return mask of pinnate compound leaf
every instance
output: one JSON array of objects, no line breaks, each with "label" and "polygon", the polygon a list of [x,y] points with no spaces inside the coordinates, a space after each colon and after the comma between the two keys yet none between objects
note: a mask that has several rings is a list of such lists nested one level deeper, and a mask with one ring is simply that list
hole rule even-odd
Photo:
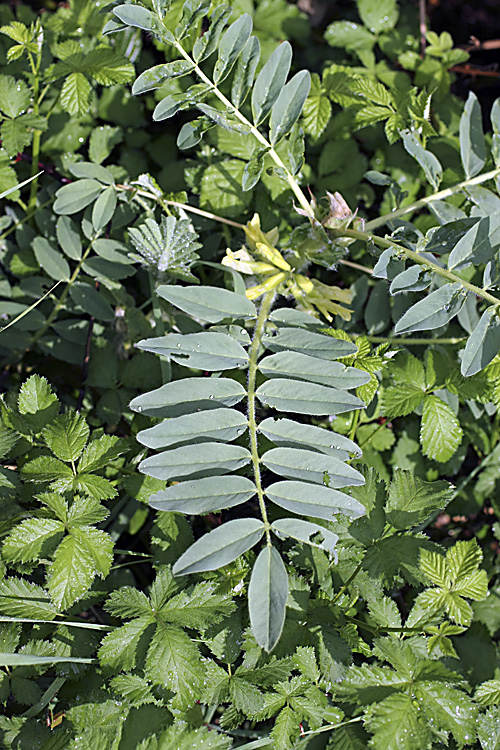
[{"label": "pinnate compound leaf", "polygon": [[96,524],[102,522],[109,515],[109,511],[100,503],[98,499],[91,497],[84,497],[76,496],[73,500],[65,519],[70,526],[86,526],[89,524]]},{"label": "pinnate compound leaf", "polygon": [[242,178],[242,191],[250,191],[259,181],[263,171],[264,165],[264,159],[268,149],[264,148],[265,149],[256,149],[253,153],[249,161],[246,163]]},{"label": "pinnate compound leaf", "polygon": [[209,57],[216,49],[221,35],[228,20],[231,14],[231,8],[227,5],[221,5],[215,8],[209,19],[210,25],[207,31],[201,37],[197,38],[193,47],[192,57],[198,63]]},{"label": "pinnate compound leaf", "polygon": [[0,109],[9,118],[16,118],[24,112],[29,107],[30,101],[30,92],[26,84],[23,80],[17,80],[12,76],[0,75]]},{"label": "pinnate compound leaf", "polygon": [[169,599],[161,609],[162,620],[184,627],[191,628],[203,632],[210,625],[217,624],[230,615],[234,608],[229,595],[214,593],[212,582],[206,581],[188,589],[185,589]]},{"label": "pinnate compound leaf", "polygon": [[390,485],[386,507],[386,513],[387,519],[392,526],[399,530],[404,530],[423,522],[433,511],[444,509],[453,497],[454,491],[451,485],[444,481],[426,482],[414,476],[413,471],[396,470],[392,481]]},{"label": "pinnate compound leaf", "polygon": [[113,12],[119,19],[119,20],[128,25],[139,28],[146,31],[152,31],[155,29],[156,23],[155,19],[152,13],[146,9],[138,5],[126,4],[113,7]]},{"label": "pinnate compound leaf", "polygon": [[216,84],[224,80],[230,73],[238,57],[244,48],[248,41],[252,32],[253,24],[252,17],[245,12],[235,21],[229,27],[224,34],[219,45],[218,58],[214,68],[213,78]]},{"label": "pinnate compound leaf", "polygon": [[274,105],[272,106],[270,120],[270,141],[274,145],[286,135],[288,134],[299,117],[301,113],[309,92],[311,84],[311,79],[309,71],[300,71],[283,87]]},{"label": "pinnate compound leaf", "polygon": [[220,476],[216,477],[208,477],[193,481],[178,483],[156,493],[150,497],[149,504],[152,508],[162,511],[171,511],[189,514],[202,514],[236,506],[248,501],[256,494],[256,487],[248,478],[239,476]]},{"label": "pinnate compound leaf", "polygon": [[473,539],[468,542],[458,542],[446,552],[446,564],[447,570],[452,579],[458,582],[462,582],[464,578],[475,572],[482,561],[483,557],[482,551],[475,539]]},{"label": "pinnate compound leaf", "polygon": [[431,459],[441,462],[446,462],[454,455],[463,438],[463,431],[456,416],[450,407],[440,398],[429,393],[424,399],[420,435],[423,451]]},{"label": "pinnate compound leaf", "polygon": [[285,41],[276,48],[263,67],[257,77],[252,93],[252,110],[255,124],[258,125],[266,118],[285,84],[290,68],[292,56],[292,49],[290,44]]},{"label": "pinnate compound leaf", "polygon": [[486,367],[494,358],[498,353],[500,349],[500,319],[497,307],[493,306],[487,309],[483,314],[468,340],[464,351],[461,366],[461,374],[465,377],[470,377]]},{"label": "pinnate compound leaf", "polygon": [[280,329],[273,335],[264,336],[263,342],[268,349],[279,352],[291,350],[326,360],[334,360],[356,354],[358,350],[356,346],[349,341],[339,339],[299,328],[290,327]]},{"label": "pinnate compound leaf", "polygon": [[78,472],[93,472],[108,466],[109,463],[120,455],[126,450],[125,441],[120,440],[118,437],[110,435],[104,435],[93,440],[86,446],[81,455],[78,466]]},{"label": "pinnate compound leaf", "polygon": [[104,579],[109,573],[113,556],[113,543],[111,537],[105,532],[88,525],[82,525],[77,527],[73,527],[71,532],[76,539],[87,549],[93,562],[94,568],[94,574]]},{"label": "pinnate compound leaf", "polygon": [[370,382],[370,374],[362,370],[352,367],[348,367],[336,361],[321,360],[316,357],[294,351],[283,351],[266,357],[260,361],[258,367],[261,372],[269,377],[292,377],[344,390],[358,388]]},{"label": "pinnate compound leaf", "polygon": [[263,523],[257,519],[245,518],[230,521],[215,529],[199,539],[178,559],[173,568],[174,575],[181,575],[209,570],[214,570],[230,563],[252,547],[261,539],[265,528]]},{"label": "pinnate compound leaf", "polygon": [[257,37],[250,37],[238,58],[231,89],[231,99],[236,107],[240,107],[246,98],[251,88],[260,56],[260,43]]},{"label": "pinnate compound leaf", "polygon": [[470,92],[460,121],[460,148],[462,163],[466,178],[469,179],[479,173],[486,161],[486,148],[482,124],[481,110],[478,99],[473,92]]},{"label": "pinnate compound leaf", "polygon": [[411,307],[401,318],[395,326],[395,333],[399,334],[425,330],[431,330],[442,326],[449,322],[459,311],[465,301],[465,297],[462,292],[462,286],[459,282],[452,284],[445,284]]},{"label": "pinnate compound leaf", "polygon": [[209,323],[217,323],[227,318],[250,318],[256,316],[256,309],[252,302],[244,296],[219,287],[207,286],[180,286],[160,285],[157,290],[158,295],[186,313]]},{"label": "pinnate compound leaf", "polygon": [[298,515],[310,516],[332,521],[337,513],[342,513],[350,517],[357,517],[364,514],[364,508],[357,500],[339,491],[320,485],[313,485],[306,482],[290,481],[281,481],[273,484],[266,489],[265,494],[274,503]]},{"label": "pinnate compound leaf", "polygon": [[247,418],[241,413],[233,409],[221,408],[197,412],[166,420],[148,429],[140,431],[137,435],[137,439],[145,446],[155,449],[170,447],[180,444],[217,440],[223,442],[231,442],[244,433],[248,426]]},{"label": "pinnate compound leaf", "polygon": [[198,478],[223,474],[227,471],[235,471],[250,462],[251,455],[247,448],[240,446],[227,445],[223,443],[206,442],[198,444],[183,446],[147,458],[138,465],[140,471],[156,478],[172,481],[179,481],[186,478],[198,479]]},{"label": "pinnate compound leaf", "polygon": [[342,461],[349,459],[353,455],[359,457],[362,453],[358,446],[347,438],[332,431],[311,425],[302,424],[286,418],[275,419],[270,417],[259,424],[258,431],[278,446],[283,447],[306,447],[335,457]]},{"label": "pinnate compound leaf", "polygon": [[206,15],[210,7],[210,0],[186,0],[182,7],[182,15],[178,25],[175,29],[175,36],[177,40],[180,40],[191,32],[192,28],[197,24],[200,17]]},{"label": "pinnate compound leaf", "polygon": [[217,332],[204,332],[188,334],[169,334],[165,336],[142,340],[136,346],[142,350],[169,357],[175,362],[187,367],[212,371],[218,371],[242,367],[248,362],[248,355],[240,344],[233,338],[225,334]]},{"label": "pinnate compound leaf", "polygon": [[172,62],[157,65],[143,72],[135,81],[132,88],[132,95],[138,95],[159,88],[166,79],[181,77],[190,73],[195,68],[191,62],[184,60],[180,60]]},{"label": "pinnate compound leaf", "polygon": [[283,562],[277,550],[273,547],[266,546],[260,553],[253,568],[248,591],[250,620],[253,632],[258,644],[269,653],[276,645],[281,635],[285,619],[285,611],[288,594],[288,576]]},{"label": "pinnate compound leaf", "polygon": [[197,409],[208,409],[223,406],[233,406],[242,400],[246,393],[245,388],[235,380],[228,378],[190,378],[174,381],[133,399],[130,404],[131,409],[149,416],[160,417],[172,417],[190,413]]},{"label": "pinnate compound leaf", "polygon": [[363,407],[364,403],[348,392],[313,383],[281,378],[274,378],[260,385],[256,392],[257,396],[262,403],[281,411],[315,415],[334,415]]},{"label": "pinnate compound leaf", "polygon": [[297,448],[274,448],[263,454],[261,460],[264,465],[278,475],[314,483],[333,488],[364,484],[364,478],[360,473],[347,464],[332,456]]},{"label": "pinnate compound leaf", "polygon": [[87,442],[89,435],[89,428],[84,417],[77,413],[66,412],[66,413],[57,417],[51,424],[44,428],[43,435],[45,442],[55,456],[59,459],[66,462],[73,462],[77,460],[81,454]]},{"label": "pinnate compound leaf", "polygon": [[274,521],[271,528],[274,532],[323,549],[331,555],[335,555],[335,547],[339,536],[317,524],[294,518],[285,518]]}]

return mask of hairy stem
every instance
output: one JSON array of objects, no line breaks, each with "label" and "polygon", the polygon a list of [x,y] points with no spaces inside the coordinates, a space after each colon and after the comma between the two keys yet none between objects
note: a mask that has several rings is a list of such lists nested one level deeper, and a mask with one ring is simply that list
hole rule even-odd
[{"label": "hairy stem", "polygon": [[270,529],[261,481],[260,462],[258,449],[255,398],[255,390],[258,354],[264,329],[275,295],[275,291],[271,289],[263,298],[256,322],[251,346],[249,352],[248,395],[248,418],[250,437],[250,444],[254,477],[262,519],[266,526],[266,537],[268,546],[271,546]]},{"label": "hairy stem", "polygon": [[392,248],[397,252],[403,254],[414,262],[427,268],[439,275],[454,283],[459,283],[465,288],[486,301],[496,306],[500,304],[500,300],[481,288],[462,279],[452,272],[442,268],[428,259],[423,257],[418,253],[403,246],[389,239],[382,238],[365,232],[349,229],[335,230],[334,234],[339,237],[346,237],[367,242],[371,242],[376,245],[385,249]]},{"label": "hairy stem", "polygon": [[500,167],[496,169],[469,179],[450,187],[420,199],[411,204],[402,207],[366,223],[364,228],[369,231],[381,226],[390,220],[397,218],[424,207],[433,202],[439,200],[443,200],[471,186],[479,185],[500,175]]}]

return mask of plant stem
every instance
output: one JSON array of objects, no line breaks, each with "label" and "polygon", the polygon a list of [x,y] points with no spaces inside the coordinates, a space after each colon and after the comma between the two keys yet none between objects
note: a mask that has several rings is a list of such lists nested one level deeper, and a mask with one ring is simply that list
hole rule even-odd
[{"label": "plant stem", "polygon": [[367,242],[371,242],[385,249],[392,248],[397,252],[403,254],[418,264],[430,269],[435,273],[454,283],[458,283],[471,292],[492,304],[496,306],[500,304],[500,300],[479,287],[464,280],[452,272],[442,268],[428,259],[423,257],[418,253],[403,246],[389,239],[382,238],[365,232],[349,229],[335,230],[334,235],[338,237],[346,237]]},{"label": "plant stem", "polygon": [[[32,211],[36,206],[38,187],[38,179],[37,177],[41,138],[41,130],[33,130],[32,153],[32,159],[31,176],[35,178],[31,183],[29,200],[27,210]],[[39,116],[40,91],[39,93],[40,80],[41,49],[39,45],[39,49],[36,56],[36,62],[31,54],[29,54],[29,61],[33,76],[33,114]]]},{"label": "plant stem", "polygon": [[331,724],[323,726],[315,730],[311,730],[304,732],[302,736],[314,735],[333,730],[349,724],[358,723],[363,721],[363,716],[359,716],[352,719],[335,724]]},{"label": "plant stem", "polygon": [[230,226],[244,230],[244,225],[226,218],[222,217],[211,212],[205,211],[197,207],[160,197],[150,192],[138,189],[133,185],[117,184],[115,187],[120,190],[126,190],[133,191],[135,195],[137,195],[155,200],[162,206],[174,206],[199,215],[205,218],[211,219]]},{"label": "plant stem", "polygon": [[450,187],[420,199],[411,204],[402,207],[375,219],[365,224],[365,229],[370,231],[381,226],[390,220],[398,218],[418,209],[422,208],[435,201],[445,199],[471,186],[481,184],[500,175],[500,167],[496,169],[469,179]]},{"label": "plant stem", "polygon": [[194,66],[194,71],[202,81],[208,85],[221,102],[252,134],[267,151],[269,155],[279,169],[283,170],[290,188],[296,197],[302,208],[311,219],[315,219],[313,210],[305,195],[297,182],[271,144],[262,134],[232,103],[217,87],[199,67],[179,43],[175,43],[175,47],[182,56]]},{"label": "plant stem", "polygon": [[266,527],[266,539],[269,547],[271,544],[270,529],[261,481],[259,452],[258,452],[257,429],[255,406],[255,389],[258,354],[263,332],[275,295],[275,291],[271,289],[263,298],[256,322],[251,346],[249,352],[248,395],[248,417],[252,462],[255,482],[262,519]]},{"label": "plant stem", "polygon": [[358,564],[353,572],[337,594],[331,602],[332,605],[336,603],[340,598],[344,594],[348,587],[353,581],[362,568],[363,564],[363,559]]},{"label": "plant stem", "polygon": [[71,287],[75,281],[79,274],[83,265],[91,250],[94,237],[92,237],[87,248],[78,263],[72,275],[68,281],[57,303],[43,325],[41,327],[34,335],[31,343],[32,347],[43,336],[57,316],[59,310],[63,307]]}]

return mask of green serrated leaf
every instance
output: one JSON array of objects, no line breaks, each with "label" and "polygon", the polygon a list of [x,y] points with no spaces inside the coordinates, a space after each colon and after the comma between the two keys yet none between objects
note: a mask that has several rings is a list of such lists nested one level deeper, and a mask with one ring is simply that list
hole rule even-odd
[{"label": "green serrated leaf", "polygon": [[424,397],[420,435],[423,451],[431,459],[441,462],[446,462],[454,455],[463,438],[463,431],[457,418],[449,406],[437,396],[429,394]]},{"label": "green serrated leaf", "polygon": [[51,424],[44,428],[43,435],[45,442],[55,456],[59,459],[66,462],[73,462],[77,460],[81,454],[87,442],[89,434],[89,428],[84,417],[77,413],[67,412],[57,417]]}]

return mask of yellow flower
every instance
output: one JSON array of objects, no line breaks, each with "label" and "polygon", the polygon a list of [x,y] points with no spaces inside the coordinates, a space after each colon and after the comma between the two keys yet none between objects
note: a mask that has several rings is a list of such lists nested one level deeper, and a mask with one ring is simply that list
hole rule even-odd
[{"label": "yellow flower", "polygon": [[243,248],[235,252],[231,251],[228,247],[226,251],[226,255],[222,260],[222,264],[244,274],[257,275],[261,274],[264,275],[271,274],[276,272],[276,266],[266,263],[255,261],[245,248]]},{"label": "yellow flower", "polygon": [[280,272],[271,277],[262,283],[246,290],[247,299],[254,300],[279,286],[286,278],[286,273]]},{"label": "yellow flower", "polygon": [[274,228],[266,233],[263,232],[260,225],[260,218],[258,214],[254,214],[252,219],[244,228],[250,250],[256,250],[256,246],[257,242],[264,244],[272,248],[278,243],[279,237],[279,233],[277,228]]},{"label": "yellow flower", "polygon": [[[259,214],[255,214],[253,218],[245,227],[249,249],[243,247],[235,252],[228,249],[221,263],[241,273],[269,277],[264,281],[247,289],[246,295],[251,301],[274,289],[284,295],[292,295],[300,308],[316,316],[320,312],[330,323],[336,314],[349,321],[352,311],[338,303],[350,304],[352,297],[351,291],[334,286],[329,286],[316,279],[311,279],[301,273],[295,273],[292,267],[275,246],[279,240],[278,229],[265,233],[261,230]],[[263,260],[256,260],[256,256]]]}]

